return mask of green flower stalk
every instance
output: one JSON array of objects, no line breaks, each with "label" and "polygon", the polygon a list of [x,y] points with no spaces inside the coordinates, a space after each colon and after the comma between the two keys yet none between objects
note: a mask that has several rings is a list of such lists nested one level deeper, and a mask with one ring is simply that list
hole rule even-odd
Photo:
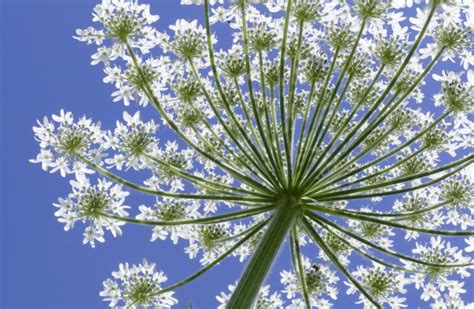
[{"label": "green flower stalk", "polygon": [[[171,307],[177,304],[178,288],[189,283],[231,256],[247,262],[240,278],[217,296],[221,308],[330,308],[342,288],[359,297],[357,303],[369,308],[404,307],[407,299],[403,296],[411,285],[421,292],[420,298],[435,307],[463,307],[463,280],[474,267],[472,256],[474,249],[473,127],[474,66],[472,28],[474,5],[471,0],[427,1],[416,5],[417,16],[403,16],[412,1],[359,0],[344,2],[337,0],[290,0],[248,1],[182,0],[182,4],[198,4],[203,16],[201,22],[178,19],[165,33],[152,27],[159,17],[150,13],[150,5],[127,0],[104,0],[94,8],[93,19],[100,27],[77,30],[76,40],[98,45],[92,64],[104,64],[105,82],[114,84],[113,100],[155,111],[151,120],[143,120],[142,111],[125,112],[112,131],[85,117],[75,120],[70,111],[41,120],[33,130],[41,149],[33,163],[41,163],[43,169],[70,177],[73,191],[56,203],[58,220],[69,230],[81,222],[85,225],[84,243],[105,242],[106,232],[119,237],[125,224],[150,226],[153,240],[186,242],[185,254],[198,259],[202,268],[180,281],[166,285],[167,276],[146,261],[137,265],[122,264],[105,283],[101,296],[115,308]],[[281,292],[272,292],[264,281],[284,245],[289,247],[293,269],[281,271]],[[125,205],[125,199],[133,191],[154,197],[150,205]],[[226,23],[230,47],[224,50],[217,41],[216,23]],[[144,176],[140,184],[126,179],[130,168]],[[464,249],[453,245],[449,237],[461,238],[468,245]],[[446,59],[454,62],[449,72],[437,69]],[[174,138],[161,134],[162,130],[173,131]]]}]

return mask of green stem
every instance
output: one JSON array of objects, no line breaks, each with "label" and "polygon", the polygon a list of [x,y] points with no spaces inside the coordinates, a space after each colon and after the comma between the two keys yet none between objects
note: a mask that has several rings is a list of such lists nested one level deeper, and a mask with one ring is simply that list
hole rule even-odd
[{"label": "green stem", "polygon": [[181,225],[204,224],[212,224],[236,220],[238,220],[256,215],[263,212],[271,210],[274,206],[266,206],[252,209],[244,210],[226,214],[187,220],[178,220],[174,221],[170,220],[166,221],[142,220],[103,213],[100,213],[101,216],[115,220],[137,224],[156,226],[174,226]]},{"label": "green stem", "polygon": [[288,182],[291,188],[293,185],[293,146],[295,119],[296,119],[295,112],[296,114],[295,105],[295,96],[297,76],[298,72],[301,48],[303,40],[303,34],[304,22],[300,20],[298,28],[298,35],[297,48],[296,53],[291,72],[290,81],[289,94],[288,117],[288,126],[287,139],[291,148],[289,153],[288,162],[290,163],[288,166]]},{"label": "green stem", "polygon": [[[428,212],[442,207],[449,204],[453,200],[447,200],[442,202],[441,202],[425,208],[419,210],[403,212],[395,213],[368,212],[345,209],[344,208],[344,212],[349,213],[356,215],[360,215],[372,217],[378,217],[395,218],[394,221],[400,221],[409,220],[413,216]],[[309,209],[318,210],[317,206],[313,208],[313,205],[306,205]]]},{"label": "green stem", "polygon": [[299,280],[302,288],[304,301],[307,309],[311,309],[311,306],[309,298],[308,290],[302,259],[300,247],[296,225],[293,225],[290,235],[290,249],[291,249],[293,265],[296,273],[298,274]]},{"label": "green stem", "polygon": [[267,188],[248,176],[244,175],[232,167],[218,160],[190,140],[171,119],[166,112],[159,101],[154,94],[150,86],[147,82],[131,46],[127,43],[126,45],[128,53],[132,59],[133,63],[141,78],[144,85],[143,91],[149,99],[153,106],[164,119],[167,124],[173,129],[175,133],[200,154],[222,168],[224,170],[228,172],[241,181],[256,189],[259,188],[270,191]]},{"label": "green stem", "polygon": [[284,87],[285,56],[287,39],[290,20],[291,11],[292,7],[292,0],[288,0],[285,15],[285,22],[284,24],[282,41],[280,51],[280,76],[279,81],[280,115],[280,123],[282,127],[284,146],[285,157],[286,159],[287,170],[290,170],[291,166],[290,158],[289,151],[290,153],[290,147],[289,142],[285,133],[286,131],[285,106],[284,102],[285,98]]},{"label": "green stem", "polygon": [[315,87],[316,82],[312,82],[310,87],[310,91],[307,98],[306,105],[305,113],[304,114],[302,124],[301,124],[299,137],[297,143],[297,147],[295,155],[296,159],[295,160],[295,179],[297,180],[299,176],[299,161],[300,153],[301,149],[308,118],[310,113],[311,107],[312,98],[314,93]]},{"label": "green stem", "polygon": [[256,132],[254,127],[255,127],[251,119],[250,113],[248,109],[247,108],[244,98],[242,94],[238,80],[235,76],[232,80],[235,86],[241,105],[241,107],[243,111],[249,128],[253,137],[254,137],[255,143],[259,151],[263,153],[263,146],[261,145],[259,137]]},{"label": "green stem", "polygon": [[[360,221],[364,221],[397,228],[401,229],[414,231],[428,234],[448,236],[474,236],[474,231],[455,231],[435,230],[416,227],[398,223],[386,220],[382,220],[366,216],[352,214],[344,211],[345,210],[331,209],[330,208],[315,206],[322,212],[329,214],[352,219]],[[319,220],[323,217],[318,216]]]},{"label": "green stem", "polygon": [[279,202],[268,229],[265,233],[243,274],[227,306],[228,309],[234,309],[251,308],[258,296],[260,288],[270,268],[273,263],[282,244],[295,219],[300,213],[299,202],[291,198],[285,199]]},{"label": "green stem", "polygon": [[336,233],[331,230],[330,228],[320,221],[314,218],[310,218],[329,233],[338,239],[342,242],[347,246],[355,251],[364,257],[370,260],[390,268],[403,271],[409,272],[413,272],[422,273],[422,271],[414,270],[388,263],[369,254],[363,250],[356,246],[352,244],[344,238],[340,236]]},{"label": "green stem", "polygon": [[[393,164],[392,165],[382,169],[379,171],[368,175],[364,177],[358,178],[356,180],[345,183],[337,187],[338,188],[342,188],[354,185],[355,184],[363,182],[383,174],[387,174],[390,171],[401,165],[411,159],[414,158],[428,148],[424,147],[423,147],[418,150]],[[318,192],[321,192],[322,190],[313,190],[308,193],[310,194]]]},{"label": "green stem", "polygon": [[364,238],[357,235],[358,234],[353,233],[346,229],[341,227],[334,223],[322,217],[310,212],[304,213],[313,221],[323,222],[329,226],[362,243],[377,250],[382,253],[401,259],[418,264],[434,267],[441,267],[445,268],[456,267],[468,267],[474,265],[474,263],[465,263],[453,264],[455,263],[443,264],[433,263],[426,261],[421,260],[408,256],[404,255],[388,249],[386,249],[369,241]]},{"label": "green stem", "polygon": [[249,48],[249,38],[247,28],[247,20],[245,7],[245,3],[243,3],[240,8],[242,20],[242,29],[243,37],[246,73],[246,77],[249,96],[252,107],[257,128],[260,135],[268,158],[276,176],[278,173],[278,168],[276,162],[274,161],[267,137],[263,128],[258,110],[257,105],[254,94],[253,83],[251,79],[250,53]]},{"label": "green stem", "polygon": [[[271,172],[271,169],[267,166],[265,161],[261,155],[252,143],[248,142],[250,147],[256,155],[256,158],[251,157],[248,153],[251,152],[240,143],[238,138],[232,133],[232,131],[220,114],[213,102],[211,97],[200,77],[196,68],[193,61],[190,60],[189,62],[192,72],[199,84],[214,114],[229,136],[233,141],[238,148],[249,160],[266,178],[270,182],[275,186],[278,186],[278,183],[274,180],[274,176]],[[230,115],[233,115],[232,111]]]},{"label": "green stem", "polygon": [[473,162],[468,162],[453,170],[447,173],[442,176],[428,182],[415,186],[403,189],[391,191],[377,192],[372,193],[368,194],[352,195],[345,195],[341,194],[345,191],[339,192],[340,195],[334,197],[330,197],[318,198],[319,201],[327,201],[331,200],[332,201],[339,200],[352,199],[371,198],[379,196],[393,195],[402,193],[414,191],[419,189],[424,188],[439,182],[455,174],[470,165]]},{"label": "green stem", "polygon": [[226,185],[191,174],[182,169],[176,167],[164,161],[154,157],[149,154],[145,153],[144,152],[143,156],[162,166],[168,168],[174,172],[181,177],[198,186],[201,186],[208,189],[213,191],[217,188],[248,194],[254,194],[257,196],[264,196],[257,192],[250,191],[243,189],[230,186]]},{"label": "green stem", "polygon": [[[260,158],[260,153],[264,153],[254,145],[253,145],[250,138],[245,130],[237,119],[234,113],[229,104],[220,82],[217,67],[215,61],[214,55],[214,51],[212,47],[211,36],[211,30],[209,18],[209,1],[205,0],[204,5],[205,14],[206,34],[206,39],[208,48],[209,58],[214,79],[219,93],[223,101],[227,111],[231,119],[235,126],[240,132],[244,138],[244,139],[258,158]],[[262,92],[265,99],[265,87],[263,84],[263,88]],[[269,159],[272,161],[272,158]],[[270,152],[268,155],[270,156]]]},{"label": "green stem", "polygon": [[356,169],[352,170],[348,173],[341,176],[335,179],[334,178],[347,170],[353,162],[352,160],[340,167],[333,173],[325,176],[317,182],[324,185],[311,190],[315,192],[330,186],[335,183],[339,181],[343,180],[360,172],[380,162],[381,162],[409,146],[423,136],[444,119],[452,112],[448,111],[441,116],[433,122],[427,127],[423,129],[419,132],[413,137],[409,140],[382,156],[361,166]]},{"label": "green stem", "polygon": [[328,197],[329,196],[336,196],[342,193],[347,194],[371,190],[405,182],[433,175],[454,167],[458,166],[466,162],[472,161],[474,158],[474,154],[465,158],[446,165],[429,171],[417,173],[412,175],[404,176],[392,179],[384,182],[380,182],[376,184],[365,186],[361,186],[357,188],[333,192],[339,189],[343,186],[341,186],[324,191],[318,193],[316,196]]},{"label": "green stem", "polygon": [[[240,201],[238,200],[247,201],[253,201],[258,202],[265,201],[264,199],[258,198],[249,197],[233,195],[226,196],[224,195],[217,195],[195,194],[188,194],[172,192],[156,190],[150,189],[136,184],[128,181],[106,170],[94,163],[88,160],[83,157],[78,155],[79,159],[93,168],[99,173],[104,176],[116,182],[125,186],[143,193],[146,193],[159,196],[173,197],[174,198],[206,200],[219,200]],[[266,201],[268,202],[268,198]]]},{"label": "green stem", "polygon": [[[309,123],[309,127],[306,131],[308,135],[304,138],[303,145],[301,150],[297,152],[296,157],[296,163],[295,172],[299,177],[295,180],[298,184],[304,172],[304,170],[306,165],[307,151],[310,140],[311,133],[314,127],[318,121],[320,112],[321,112],[324,104],[324,99],[326,95],[327,88],[331,80],[332,76],[339,53],[339,49],[336,49],[332,58],[330,67],[328,72],[325,78],[324,83],[322,87],[319,91],[319,97],[316,103],[314,112]],[[302,169],[301,164],[304,164]]]},{"label": "green stem", "polygon": [[[263,56],[261,51],[259,49],[258,53],[259,65],[261,90],[263,101],[266,125],[266,129],[268,133],[269,140],[268,142],[271,153],[269,153],[269,157],[271,154],[275,163],[276,171],[275,171],[278,175],[279,179],[281,183],[285,183],[286,181],[284,174],[283,168],[283,164],[279,164],[283,161],[278,159],[278,150],[276,146],[274,141],[279,137],[273,135],[273,133],[270,121],[271,116],[268,108],[266,91],[267,88],[264,75],[263,66],[264,66],[263,61]],[[276,145],[278,145],[277,141]]]},{"label": "green stem", "polygon": [[[353,76],[354,75],[350,74],[346,83],[333,110],[329,119],[324,127],[324,129],[322,133],[317,140],[316,146],[312,149],[316,150],[320,147],[322,142],[323,142],[325,136],[329,130],[343,100],[345,94],[352,80]],[[329,145],[325,147],[325,151],[321,154],[316,162],[312,168],[312,169],[316,169],[324,158],[326,153],[329,148]],[[327,110],[329,112],[329,108],[332,102],[331,100]],[[327,118],[327,114],[323,117]]]},{"label": "green stem", "polygon": [[240,240],[220,256],[210,263],[196,272],[190,276],[174,284],[156,292],[154,295],[159,295],[169,291],[171,291],[192,281],[200,276],[209,270],[216,265],[226,257],[236,250],[239,247],[246,242],[252,237],[260,230],[263,228],[266,223],[266,221],[258,224],[258,228],[257,228],[247,235]]},{"label": "green stem", "polygon": [[[333,235],[345,244],[363,256],[369,259],[387,267],[407,272],[420,273],[425,273],[420,270],[412,269],[388,263],[381,259],[375,257],[363,250],[353,244],[344,238],[333,231],[325,224],[320,220],[316,219],[316,217],[309,218],[314,221],[324,229]],[[452,266],[446,266],[446,264],[435,264],[431,265],[431,263],[427,266],[436,267],[454,267]],[[409,261],[419,264],[426,265],[418,262],[422,260],[412,259]],[[398,258],[407,260],[402,254]],[[393,254],[387,253],[389,256]],[[387,252],[382,252],[385,253]]]},{"label": "green stem", "polygon": [[325,148],[324,153],[319,157],[324,157],[331,149],[332,147],[337,141],[339,137],[344,131],[344,130],[359,110],[365,101],[365,100],[372,90],[372,89],[382,74],[386,64],[382,64],[377,73],[373,79],[370,83],[360,99],[356,105],[355,105],[350,114],[341,126],[330,142]]},{"label": "green stem", "polygon": [[[321,138],[319,136],[324,125],[326,123],[328,129],[329,124],[326,120],[332,104],[343,81],[346,73],[349,67],[354,56],[367,23],[367,19],[363,19],[361,23],[360,28],[358,32],[357,37],[353,45],[350,53],[348,57],[345,61],[342,69],[329,99],[325,102],[326,108],[317,128],[314,134],[310,130],[308,139],[311,141],[310,146],[308,150],[308,156],[304,160],[303,170],[305,170],[309,167],[311,163],[313,158],[311,155],[315,151],[317,151],[317,141]],[[347,86],[349,85],[352,78],[350,75],[346,85]],[[345,93],[341,93],[341,101],[342,99]],[[324,98],[325,94],[323,93],[321,97]],[[333,115],[338,111],[334,110]],[[304,187],[305,181],[302,181]],[[325,138],[323,135],[321,139]],[[344,91],[347,89],[346,87]]]},{"label": "green stem", "polygon": [[[434,15],[436,9],[436,5],[433,5],[427,18],[413,45],[396,73],[379,98],[365,116],[359,122],[333,152],[334,154],[338,154],[342,149],[360,129],[364,123],[368,120],[371,114],[375,112],[380,104],[384,101],[386,96],[394,86],[408,64],[411,58],[417,49],[423,38],[425,33],[427,30],[431,20]],[[396,104],[396,106],[404,101],[404,100],[413,90],[436,62],[438,58],[444,50],[443,47],[436,57],[432,61],[428,67],[421,76],[414,84]],[[348,151],[349,152],[337,157],[338,161],[348,155],[353,148]],[[369,125],[370,126],[363,131],[370,133],[373,127]],[[336,158],[336,156],[332,156],[326,165]],[[358,146],[357,141],[361,141],[359,137],[354,144]],[[314,178],[314,175],[310,175],[309,178]],[[387,104],[384,108],[389,108]],[[315,183],[311,183],[312,186]]]}]

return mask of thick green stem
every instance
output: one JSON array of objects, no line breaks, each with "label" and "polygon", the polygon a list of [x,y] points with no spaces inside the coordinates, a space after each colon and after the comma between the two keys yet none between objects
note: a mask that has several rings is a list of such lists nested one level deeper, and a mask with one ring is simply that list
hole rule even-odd
[{"label": "thick green stem", "polygon": [[259,244],[244,272],[227,306],[228,309],[234,309],[251,308],[257,298],[261,286],[271,266],[276,258],[278,252],[295,219],[300,213],[300,203],[295,199],[290,198],[280,201],[274,214],[270,225]]}]

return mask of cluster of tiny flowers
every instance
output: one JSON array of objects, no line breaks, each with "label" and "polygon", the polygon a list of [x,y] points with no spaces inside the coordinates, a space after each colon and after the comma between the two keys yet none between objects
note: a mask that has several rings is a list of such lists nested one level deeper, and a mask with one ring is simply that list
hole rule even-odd
[{"label": "cluster of tiny flowers", "polygon": [[136,170],[139,170],[147,167],[148,160],[144,157],[144,154],[156,151],[158,141],[154,136],[158,127],[153,120],[146,122],[142,122],[140,119],[140,113],[138,110],[133,116],[124,111],[123,115],[124,123],[118,121],[114,132],[109,132],[105,144],[106,146],[106,150],[110,149],[116,152],[113,158],[108,158],[104,161],[110,166],[122,171],[123,165],[128,169],[130,167]]},{"label": "cluster of tiny flowers", "polygon": [[103,149],[91,147],[95,144],[101,144],[105,138],[105,134],[100,128],[100,123],[93,123],[91,120],[84,117],[75,122],[72,113],[61,110],[59,115],[52,115],[51,120],[45,116],[42,122],[38,121],[38,127],[33,127],[34,134],[41,148],[40,152],[35,159],[31,159],[30,162],[35,163],[40,163],[43,170],[53,173],[57,171],[64,177],[68,174],[84,175],[90,173],[94,172],[86,167],[88,166],[77,159],[78,154],[94,159],[100,159]]},{"label": "cluster of tiny flowers", "polygon": [[[144,205],[139,206],[140,214],[136,216],[136,219],[150,221],[165,221],[167,222],[180,221],[188,219],[195,219],[201,216],[199,209],[199,202],[180,202],[167,198],[163,198],[163,200],[157,200],[153,207],[148,207]],[[154,226],[151,240],[154,241],[158,239],[165,240],[169,237],[175,245],[177,244],[179,239],[188,239],[190,236],[189,227],[182,225],[183,226],[178,225],[176,226],[171,225],[167,226]]]},{"label": "cluster of tiny flowers", "polygon": [[[405,277],[404,273],[399,271],[387,270],[381,265],[374,264],[371,268],[361,266],[357,267],[357,271],[353,272],[354,277],[358,279],[360,283],[364,285],[372,296],[376,298],[380,304],[387,304],[392,308],[402,308],[407,306],[403,303],[407,300],[397,295],[406,293],[405,285],[409,284],[410,280]],[[361,294],[359,303],[364,304],[364,307],[372,307],[371,303],[365,298]],[[346,294],[353,294],[358,290],[351,284],[346,282],[349,287]]]},{"label": "cluster of tiny flowers", "polygon": [[[371,222],[350,220],[347,225],[353,230],[366,239],[383,247],[388,248],[392,246],[392,241],[389,237],[396,235],[392,231],[392,229],[386,226]],[[361,207],[361,211],[368,212],[373,212],[370,208],[365,207]]]},{"label": "cluster of tiny flowers", "polygon": [[[331,270],[327,265],[312,263],[309,258],[302,256],[303,275],[307,289],[307,291],[311,304],[317,308],[331,308],[331,301],[327,299],[328,297],[333,300],[337,299],[338,290],[336,286],[339,279],[335,272]],[[305,306],[303,299],[303,289],[301,285],[300,274],[297,274],[293,271],[284,270],[280,273],[281,277],[280,281],[284,287],[282,291],[291,302],[290,308],[304,308]]]},{"label": "cluster of tiny flowers", "polygon": [[55,214],[58,218],[58,221],[65,224],[64,229],[67,231],[72,228],[77,221],[86,222],[89,224],[85,229],[84,234],[84,244],[90,243],[93,248],[95,245],[95,241],[104,242],[104,227],[111,232],[114,237],[123,234],[120,227],[126,223],[105,217],[108,214],[112,215],[125,216],[129,215],[126,209],[131,208],[123,204],[129,193],[122,190],[122,186],[108,181],[105,179],[99,179],[97,185],[91,185],[87,178],[79,178],[76,180],[71,180],[72,192],[65,198],[59,198],[59,202],[52,205],[58,208]]},{"label": "cluster of tiny flowers", "polygon": [[163,272],[155,270],[156,265],[143,260],[141,264],[131,266],[127,263],[119,265],[119,270],[112,273],[113,279],[108,279],[103,282],[104,290],[99,293],[106,301],[110,302],[109,306],[115,308],[170,308],[179,302],[173,296],[174,292],[168,292],[160,293],[161,285],[168,280],[166,276]]},{"label": "cluster of tiny flowers", "polygon": [[[419,270],[419,272],[415,272],[409,275],[410,280],[414,283],[416,289],[422,289],[421,299],[427,301],[431,299],[438,300],[443,297],[449,296],[451,298],[459,299],[461,295],[467,291],[463,288],[464,282],[461,280],[470,276],[468,269],[473,267],[451,268],[447,267],[416,264],[404,261],[403,262],[411,267]],[[415,255],[425,262],[443,265],[468,263],[472,259],[463,255],[463,250],[453,245],[449,242],[443,240],[439,237],[432,237],[428,243],[424,244],[420,242],[416,242],[416,247],[412,251]]]},{"label": "cluster of tiny flowers", "polygon": [[134,47],[139,48],[144,54],[156,45],[153,43],[157,40],[158,33],[151,25],[159,19],[159,16],[150,14],[150,6],[145,4],[140,4],[136,1],[120,0],[105,0],[95,6],[93,14],[93,21],[102,24],[103,29],[97,29],[92,27],[82,30],[80,29],[76,31],[76,39],[89,44],[94,43],[99,46],[103,44],[105,40],[112,38],[121,43],[115,44],[106,49],[104,48],[99,50],[95,57],[103,61],[113,60],[124,54],[123,43],[128,42]]},{"label": "cluster of tiny flowers", "polygon": [[[268,238],[280,213],[280,203],[298,200],[298,212],[288,229],[294,269],[280,271],[282,292],[270,292],[270,286],[256,287],[253,308],[329,308],[335,306],[344,282],[348,296],[355,293],[363,307],[407,307],[407,287],[420,290],[420,299],[433,308],[473,308],[461,299],[468,291],[463,282],[473,267],[474,237],[474,158],[471,153],[474,146],[474,54],[473,50],[474,0],[180,0],[183,5],[195,4],[206,13],[204,26],[201,21],[180,19],[161,32],[153,27],[160,17],[151,13],[149,5],[133,0],[103,0],[94,7],[93,20],[99,26],[76,30],[76,40],[97,46],[91,65],[104,65],[104,83],[113,85],[112,101],[124,103],[128,110],[110,131],[84,116],[75,120],[71,112],[63,111],[41,121],[32,129],[41,150],[31,162],[40,164],[43,170],[71,177],[72,192],[55,204],[58,219],[68,231],[79,221],[85,223],[84,244],[104,243],[106,230],[114,236],[121,235],[124,223],[148,225],[152,241],[165,240],[184,246],[184,253],[201,264],[200,272],[170,287],[190,282],[230,255],[242,262],[261,253],[258,249]],[[123,264],[105,283],[101,295],[112,307],[135,308],[167,308],[177,303],[172,291],[160,292],[167,277],[146,261],[138,265]],[[124,188],[153,196],[129,213]],[[220,308],[226,308],[242,288],[243,279],[216,297]],[[465,237],[466,248],[457,247],[440,237],[432,237],[427,244],[425,234]],[[145,107],[158,112],[154,120],[144,120]],[[226,41],[218,43],[218,34],[227,26]],[[134,182],[124,179],[128,172],[141,176]],[[312,260],[307,257],[313,245],[320,247]],[[393,264],[379,258],[383,253],[397,262]],[[446,71],[439,70],[435,64],[444,62]],[[372,264],[358,264],[360,256]]]}]

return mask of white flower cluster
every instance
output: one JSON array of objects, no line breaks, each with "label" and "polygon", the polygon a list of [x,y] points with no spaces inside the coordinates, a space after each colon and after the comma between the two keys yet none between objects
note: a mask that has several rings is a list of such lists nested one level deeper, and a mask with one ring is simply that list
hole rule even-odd
[{"label": "white flower cluster", "polygon": [[108,279],[103,282],[104,290],[99,293],[106,301],[110,302],[110,307],[117,308],[170,308],[179,302],[173,296],[174,292],[168,292],[160,293],[161,288],[161,284],[167,281],[166,275],[163,272],[155,270],[156,264],[151,264],[144,260],[141,264],[131,266],[127,263],[119,265],[119,270],[112,273],[113,279]]},{"label": "white flower cluster", "polygon": [[[397,295],[401,294],[405,294],[406,292],[405,286],[411,282],[405,276],[403,272],[384,269],[385,267],[375,264],[369,268],[362,266],[357,267],[357,271],[353,272],[354,277],[365,287],[366,287],[370,294],[378,300],[380,304],[387,304],[392,308],[402,308],[407,306],[403,303],[407,300]],[[358,303],[362,303],[367,308],[371,308],[372,304],[364,297],[360,294],[360,299]],[[358,289],[350,283],[345,283],[350,287],[347,291],[348,294],[354,294]]]},{"label": "white flower cluster", "polygon": [[105,136],[103,131],[101,131],[99,123],[93,123],[91,120],[84,117],[75,122],[72,113],[61,110],[59,115],[52,115],[52,121],[45,116],[42,122],[38,121],[38,127],[34,127],[35,138],[39,143],[41,150],[36,159],[29,160],[33,163],[41,163],[42,169],[53,173],[57,171],[64,177],[68,174],[74,173],[78,175],[83,175],[88,173],[92,173],[83,162],[76,160],[77,155],[86,156],[89,158],[100,158],[102,150],[99,148],[91,148],[97,144],[101,144],[104,140]]},{"label": "white flower cluster", "polygon": [[[422,270],[422,272],[412,273],[409,277],[414,284],[416,289],[424,289],[420,299],[427,301],[431,299],[438,300],[447,294],[452,299],[458,299],[462,294],[467,292],[463,287],[462,279],[470,276],[468,269],[472,269],[473,266],[453,269],[448,267],[439,267],[427,265],[423,265],[403,262],[407,264]],[[426,262],[435,263],[443,265],[468,263],[472,259],[463,255],[463,251],[449,242],[443,240],[439,237],[432,237],[429,243],[425,244],[417,242],[416,248],[411,251],[422,260]]]},{"label": "white flower cluster", "polygon": [[[199,209],[199,202],[180,202],[164,197],[162,201],[157,200],[157,201],[153,208],[143,205],[139,206],[140,214],[136,216],[137,219],[142,220],[147,220],[149,221],[158,220],[170,222],[182,220],[196,219],[201,216]],[[173,226],[172,224],[168,226],[154,226],[151,240],[154,241],[158,239],[165,240],[169,237],[175,245],[177,244],[179,239],[188,239],[190,236],[189,227],[182,225]]]},{"label": "white flower cluster", "polygon": [[[121,43],[128,42],[134,47],[139,48],[144,54],[155,46],[158,33],[151,25],[159,19],[159,16],[150,14],[150,6],[145,4],[140,4],[136,1],[122,0],[105,0],[95,6],[93,14],[93,21],[101,24],[104,29],[96,29],[92,27],[82,30],[76,30],[77,37],[75,38],[89,44],[94,43],[98,45],[102,45],[106,39],[112,38]],[[108,48],[101,48],[99,54],[103,56],[95,59],[107,60],[111,60],[115,59],[123,54],[123,44],[115,44]]]},{"label": "white flower cluster", "polygon": [[122,186],[108,181],[104,179],[99,179],[97,185],[92,186],[87,178],[79,178],[76,180],[71,180],[72,192],[65,198],[59,198],[59,202],[53,205],[58,208],[55,214],[58,218],[58,221],[65,224],[64,229],[67,231],[72,228],[77,221],[87,222],[89,225],[85,228],[84,235],[84,244],[90,243],[91,247],[95,247],[95,241],[104,242],[104,228],[110,231],[114,237],[123,234],[120,227],[126,223],[106,217],[107,214],[122,216],[128,216],[126,209],[131,208],[123,204],[129,193],[122,190]]},{"label": "white flower cluster", "polygon": [[123,164],[127,169],[131,167],[136,170],[147,168],[148,159],[142,155],[149,153],[157,152],[157,145],[158,141],[155,134],[158,127],[152,119],[148,122],[142,122],[140,119],[140,113],[138,110],[133,116],[124,111],[123,117],[126,123],[124,123],[117,121],[116,127],[113,133],[108,131],[106,142],[104,148],[106,149],[110,149],[116,152],[113,158],[108,158],[104,161],[110,166],[122,171]]},{"label": "white flower cluster", "polygon": [[[338,290],[336,286],[339,279],[335,272],[325,265],[321,264],[312,263],[308,257],[302,256],[303,274],[306,285],[310,303],[317,308],[331,308],[332,304],[327,298],[328,297],[333,300],[337,299]],[[281,280],[280,280],[284,287],[283,292],[292,303],[288,306],[291,308],[306,308],[303,299],[303,290],[299,276],[293,271],[285,270],[281,272]]]}]

